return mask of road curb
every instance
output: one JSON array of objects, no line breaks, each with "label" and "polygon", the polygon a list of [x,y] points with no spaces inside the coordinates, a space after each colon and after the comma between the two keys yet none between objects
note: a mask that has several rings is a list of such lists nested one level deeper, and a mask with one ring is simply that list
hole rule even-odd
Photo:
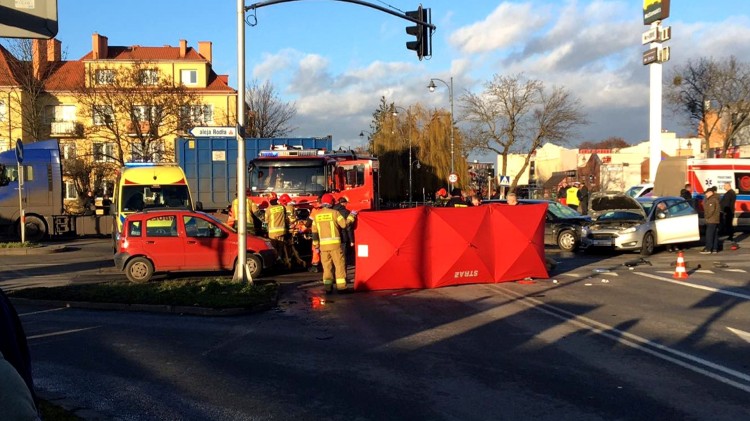
[{"label": "road curb", "polygon": [[14,305],[24,305],[54,307],[79,308],[115,311],[130,311],[185,315],[208,316],[213,317],[245,315],[269,310],[275,306],[278,299],[278,293],[273,302],[250,308],[232,308],[220,309],[192,306],[161,305],[139,304],[107,303],[69,301],[63,300],[46,300],[19,298],[9,298]]},{"label": "road curb", "polygon": [[16,256],[23,255],[40,255],[56,253],[66,251],[70,249],[68,246],[62,245],[57,246],[51,246],[29,247],[7,248],[0,248],[0,255]]}]

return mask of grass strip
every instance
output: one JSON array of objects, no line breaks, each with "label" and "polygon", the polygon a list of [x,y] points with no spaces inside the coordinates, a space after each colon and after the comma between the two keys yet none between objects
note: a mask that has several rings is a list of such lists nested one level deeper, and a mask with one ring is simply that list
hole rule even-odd
[{"label": "grass strip", "polygon": [[231,280],[210,278],[211,279],[162,281],[137,284],[122,281],[90,284],[80,284],[46,288],[42,287],[21,289],[7,292],[10,297],[45,300],[76,301],[104,303],[194,306],[219,309],[234,308],[255,308],[259,306],[268,306],[276,301],[277,283],[249,284],[232,282]]}]

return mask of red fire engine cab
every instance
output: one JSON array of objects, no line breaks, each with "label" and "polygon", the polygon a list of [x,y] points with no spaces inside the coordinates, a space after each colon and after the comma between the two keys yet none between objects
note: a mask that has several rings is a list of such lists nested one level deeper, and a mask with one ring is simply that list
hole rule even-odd
[{"label": "red fire engine cab", "polygon": [[302,149],[280,146],[273,149],[260,151],[259,156],[249,163],[249,184],[248,197],[263,208],[267,203],[269,194],[274,193],[278,196],[287,193],[298,207],[312,207],[316,205],[321,195],[330,192],[337,199],[343,196],[348,199],[347,208],[355,211],[378,209],[379,203],[379,165],[376,157],[359,157],[352,151],[343,151],[333,152],[316,149]]}]

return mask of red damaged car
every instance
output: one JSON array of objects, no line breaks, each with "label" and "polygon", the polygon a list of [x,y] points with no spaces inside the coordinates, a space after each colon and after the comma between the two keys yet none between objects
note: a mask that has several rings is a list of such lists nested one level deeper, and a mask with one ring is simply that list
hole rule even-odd
[{"label": "red damaged car", "polygon": [[[219,220],[205,213],[186,210],[174,209],[166,210],[162,209],[140,212],[128,215],[124,223],[114,259],[116,267],[124,273],[130,281],[140,283],[149,281],[155,272],[187,271],[191,272],[210,271],[233,271],[237,260],[238,245],[238,235],[236,231]],[[265,271],[273,267],[277,260],[277,253],[268,239],[247,234],[247,261],[250,273],[253,278],[258,277]]]}]

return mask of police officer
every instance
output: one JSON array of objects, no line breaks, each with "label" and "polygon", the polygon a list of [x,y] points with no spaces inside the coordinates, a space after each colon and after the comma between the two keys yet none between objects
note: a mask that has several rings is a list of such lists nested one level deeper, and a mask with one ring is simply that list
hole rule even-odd
[{"label": "police officer", "polygon": [[331,207],[336,203],[333,195],[327,193],[322,196],[320,208],[313,211],[311,215],[312,223],[313,246],[319,249],[320,256],[323,268],[323,283],[326,292],[332,292],[334,279],[334,268],[336,286],[337,290],[342,291],[346,289],[346,272],[345,259],[341,247],[341,231],[354,221],[356,217],[356,211],[352,211],[348,218],[344,218],[338,211]]}]

